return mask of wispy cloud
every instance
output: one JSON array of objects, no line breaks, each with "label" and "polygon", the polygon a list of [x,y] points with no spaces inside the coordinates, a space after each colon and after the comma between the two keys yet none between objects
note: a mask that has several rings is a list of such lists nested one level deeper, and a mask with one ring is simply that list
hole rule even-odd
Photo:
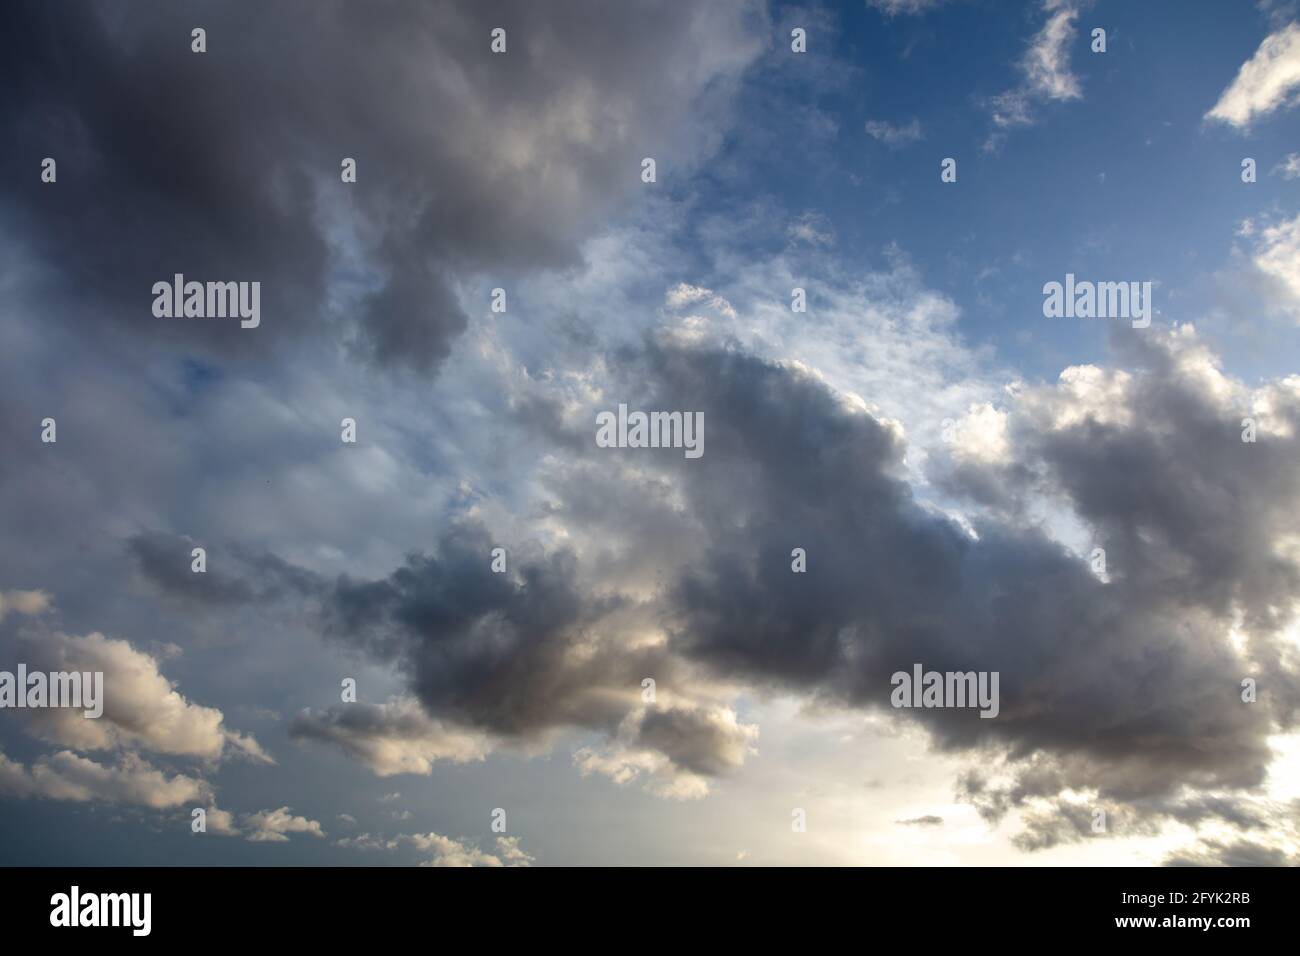
[{"label": "wispy cloud", "polygon": [[1081,82],[1072,70],[1069,46],[1076,33],[1076,23],[1082,5],[1076,0],[1044,0],[1043,7],[1048,19],[1031,40],[1018,65],[1023,78],[1020,84],[989,99],[988,103],[995,130],[985,144],[986,150],[999,147],[1008,128],[1032,125],[1036,118],[1035,107],[1041,103],[1082,99]]},{"label": "wispy cloud", "polygon": [[1291,153],[1280,163],[1271,170],[1271,174],[1280,174],[1283,178],[1288,180],[1300,177],[1300,153]]},{"label": "wispy cloud", "polygon": [[891,17],[901,15],[918,15],[939,7],[946,0],[867,0],[867,6],[878,10],[883,14]]},{"label": "wispy cloud", "polygon": [[909,122],[905,124],[893,124],[887,121],[879,120],[868,120],[865,125],[866,132],[874,139],[891,147],[898,147],[919,141],[924,138],[924,132],[918,119],[914,118]]}]

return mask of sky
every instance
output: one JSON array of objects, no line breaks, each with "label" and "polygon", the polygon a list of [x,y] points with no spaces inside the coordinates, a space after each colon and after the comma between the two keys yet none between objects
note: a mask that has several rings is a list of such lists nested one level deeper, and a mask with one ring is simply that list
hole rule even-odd
[{"label": "sky", "polygon": [[[806,5],[751,0],[586,2],[19,2],[0,44],[0,668],[104,673],[104,713],[6,707],[0,715],[0,861],[8,865],[1287,865],[1300,859],[1300,8],[1282,0],[862,0]],[[701,417],[702,449],[607,447],[597,424],[620,407]],[[998,708],[895,706],[893,674],[925,672],[998,674]],[[259,283],[258,319],[160,314],[155,288],[185,281]],[[1047,290],[1068,280],[1145,287],[1149,315],[1048,316]]]}]

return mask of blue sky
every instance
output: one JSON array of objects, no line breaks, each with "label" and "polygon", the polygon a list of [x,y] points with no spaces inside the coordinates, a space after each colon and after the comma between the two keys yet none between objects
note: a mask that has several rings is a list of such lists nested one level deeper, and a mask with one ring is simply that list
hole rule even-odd
[{"label": "blue sky", "polygon": [[[811,37],[811,50],[835,58],[835,66],[789,61],[776,49],[771,74],[756,78],[742,97],[747,122],[702,173],[682,188],[708,195],[702,204],[749,204],[760,196],[792,213],[809,210],[827,218],[837,236],[837,255],[868,268],[879,267],[884,249],[894,243],[907,252],[929,284],[961,305],[960,332],[974,343],[991,343],[1005,360],[1035,376],[1054,377],[1062,360],[1094,360],[1106,354],[1105,324],[1041,324],[1041,284],[1072,270],[1079,276],[1152,276],[1164,285],[1165,321],[1197,321],[1212,334],[1221,330],[1201,306],[1172,307],[1171,295],[1214,300],[1216,290],[1205,276],[1228,260],[1239,223],[1269,208],[1293,209],[1299,184],[1269,172],[1295,150],[1295,120],[1284,114],[1256,124],[1248,133],[1203,119],[1229,81],[1259,45],[1266,16],[1245,3],[1232,13],[1203,4],[1092,4],[1080,14],[1078,33],[1062,51],[1082,90],[1080,98],[1043,104],[1031,126],[1009,129],[998,148],[985,149],[993,128],[987,101],[1023,82],[1019,64],[1044,18],[1032,4],[950,4],[920,17],[890,16],[866,5],[842,4]],[[1246,374],[1286,374],[1288,352],[1275,348],[1279,338],[1294,346],[1292,323],[1268,322],[1269,344],[1236,324],[1224,347],[1237,350]],[[871,119],[902,128],[917,120],[923,138],[891,148],[864,130]],[[959,182],[949,189],[939,182],[939,162],[949,156],[959,159]],[[794,6],[775,14],[782,25],[816,21]],[[1258,161],[1258,182],[1242,184],[1240,163],[1248,155]],[[1107,29],[1107,52],[1092,53],[1088,36],[1094,26]]]}]

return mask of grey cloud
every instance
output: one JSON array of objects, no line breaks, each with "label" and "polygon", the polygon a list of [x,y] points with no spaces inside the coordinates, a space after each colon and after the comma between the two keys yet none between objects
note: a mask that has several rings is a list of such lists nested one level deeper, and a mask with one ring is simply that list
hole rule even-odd
[{"label": "grey cloud", "polygon": [[[315,574],[268,553],[256,551],[237,545],[227,546],[206,541],[201,543],[187,536],[154,531],[133,534],[126,542],[126,550],[144,577],[165,595],[192,603],[217,607],[268,602],[284,597],[310,597],[325,586]],[[199,573],[192,569],[192,549],[201,546],[206,550],[206,571]]]},{"label": "grey cloud", "polygon": [[636,743],[664,753],[677,767],[706,776],[721,776],[737,769],[743,764],[753,733],[725,715],[701,708],[656,708],[648,709],[641,722]]},{"label": "grey cloud", "polygon": [[[1140,816],[1114,806],[1096,807],[1062,799],[1048,801],[1046,807],[1031,809],[1021,816],[1022,829],[1011,838],[1013,845],[1027,852],[1048,849],[1063,844],[1076,843],[1089,838],[1105,838],[1111,835],[1153,835],[1159,830],[1156,819]],[[1094,813],[1099,809],[1105,811],[1105,828],[1099,832],[1093,831]]]},{"label": "grey cloud", "polygon": [[1255,829],[1267,826],[1269,816],[1246,802],[1218,796],[1207,795],[1198,797],[1165,807],[1161,807],[1162,811],[1181,822],[1195,824],[1207,819],[1218,819],[1242,829]]},{"label": "grey cloud", "polygon": [[1191,850],[1177,851],[1165,859],[1164,865],[1201,867],[1210,866],[1256,867],[1267,866],[1300,866],[1300,860],[1281,849],[1243,840],[1228,842],[1210,840]]},{"label": "grey cloud", "polygon": [[429,774],[434,761],[464,762],[483,759],[491,746],[483,733],[451,726],[431,718],[415,700],[399,700],[376,705],[358,701],[326,711],[307,710],[297,715],[290,726],[290,736],[301,741],[317,741],[334,745],[381,776],[403,773]]},{"label": "grey cloud", "polygon": [[394,658],[408,673],[414,693],[437,715],[506,736],[524,735],[577,718],[612,728],[624,713],[609,696],[610,681],[635,689],[646,671],[616,651],[592,642],[590,656],[578,662],[571,653],[593,637],[601,619],[619,606],[619,600],[585,599],[574,586],[575,559],[570,553],[530,554],[526,548],[514,549],[512,574],[491,572],[491,551],[497,544],[482,527],[463,523],[444,532],[435,555],[415,555],[385,580],[358,582],[345,577],[338,581],[327,609],[329,631],[383,659]]},{"label": "grey cloud", "polygon": [[[741,0],[683,10],[652,0],[635,3],[390,3],[376,11],[341,2],[286,2],[259,11],[256,32],[249,32],[241,6],[186,3],[20,5],[11,11],[0,45],[0,80],[11,93],[0,106],[0,131],[14,147],[0,159],[0,173],[13,187],[0,202],[0,234],[24,240],[17,298],[111,347],[123,330],[191,351],[258,357],[270,342],[318,334],[349,342],[360,355],[426,372],[438,365],[469,320],[457,301],[456,281],[469,275],[576,263],[579,243],[617,203],[635,194],[641,157],[653,153],[663,168],[686,168],[710,150],[723,131],[729,89],[762,48],[763,8]],[[261,281],[263,322],[254,333],[219,320],[155,319],[150,312],[152,284],[178,272],[192,279]],[[490,29],[507,27],[510,49],[499,57],[489,51]],[[59,161],[57,184],[39,182],[40,161],[48,155]],[[340,183],[340,162],[345,155],[358,162],[358,183]],[[207,29],[207,53],[190,52],[190,30],[197,24]]]},{"label": "grey cloud", "polygon": [[[582,592],[577,582],[575,555],[563,551],[547,553],[525,546],[510,550],[511,574],[492,573],[489,559],[495,542],[482,527],[467,521],[445,532],[434,555],[415,555],[385,580],[362,582],[339,579],[326,609],[328,633],[400,667],[423,711],[395,704],[366,709],[353,704],[331,712],[301,714],[292,727],[296,737],[333,741],[381,773],[425,772],[433,759],[472,759],[499,745],[529,746],[566,727],[600,731],[620,749],[651,750],[668,758],[672,773],[712,776],[728,773],[742,765],[753,733],[728,711],[692,701],[689,674],[659,645],[630,642],[624,628],[635,624],[636,608],[625,599]],[[682,703],[648,708],[638,716],[642,679],[649,675],[681,695]]]}]

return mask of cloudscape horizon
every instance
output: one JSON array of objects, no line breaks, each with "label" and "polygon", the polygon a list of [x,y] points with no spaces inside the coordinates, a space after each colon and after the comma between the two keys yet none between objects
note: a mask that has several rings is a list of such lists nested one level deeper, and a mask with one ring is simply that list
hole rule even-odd
[{"label": "cloudscape horizon", "polygon": [[203,3],[16,2],[0,34],[0,444],[0,861],[7,865],[488,866],[1274,866],[1300,863],[1300,12],[1294,2],[871,0],[799,4],[775,0]]}]

